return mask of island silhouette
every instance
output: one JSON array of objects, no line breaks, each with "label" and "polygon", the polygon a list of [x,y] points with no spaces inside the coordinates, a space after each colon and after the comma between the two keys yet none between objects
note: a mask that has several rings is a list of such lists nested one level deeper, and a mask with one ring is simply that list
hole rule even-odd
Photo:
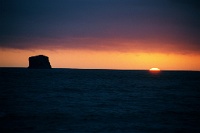
[{"label": "island silhouette", "polygon": [[29,64],[28,68],[33,69],[48,69],[52,68],[50,62],[49,61],[49,57],[44,55],[35,55],[37,56],[32,56],[28,58],[29,62]]}]

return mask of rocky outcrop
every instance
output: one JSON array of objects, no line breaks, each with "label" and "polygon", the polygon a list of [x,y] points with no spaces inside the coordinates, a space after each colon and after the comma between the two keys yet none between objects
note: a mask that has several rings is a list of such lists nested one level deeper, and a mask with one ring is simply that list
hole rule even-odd
[{"label": "rocky outcrop", "polygon": [[50,59],[46,56],[42,55],[36,55],[38,56],[33,56],[29,57],[29,64],[28,68],[37,69],[50,69],[51,67],[49,60]]}]

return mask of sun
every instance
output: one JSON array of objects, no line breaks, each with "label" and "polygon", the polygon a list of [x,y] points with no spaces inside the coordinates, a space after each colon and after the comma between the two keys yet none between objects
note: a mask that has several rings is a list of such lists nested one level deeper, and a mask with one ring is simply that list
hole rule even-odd
[{"label": "sun", "polygon": [[159,72],[161,70],[158,68],[152,68],[148,70],[151,71],[155,71]]}]

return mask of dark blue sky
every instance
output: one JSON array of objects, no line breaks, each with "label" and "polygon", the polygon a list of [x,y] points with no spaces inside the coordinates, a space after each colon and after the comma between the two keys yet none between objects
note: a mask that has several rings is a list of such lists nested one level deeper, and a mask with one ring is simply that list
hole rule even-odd
[{"label": "dark blue sky", "polygon": [[[145,49],[150,44],[155,43],[155,46],[151,45],[152,49],[159,44],[164,46],[160,46],[166,48],[172,45],[177,45],[177,48],[180,48],[184,50],[200,52],[200,39],[199,35],[200,17],[200,6],[199,1],[195,0],[1,0],[0,33],[0,47],[7,48],[17,48],[21,49],[40,48],[56,47],[60,48],[82,48],[87,47],[91,49],[101,47],[115,47],[116,44],[126,48],[123,43],[119,44],[111,43],[104,43],[113,40],[118,40],[127,42],[146,42],[141,44],[140,49]],[[134,43],[130,45],[136,46]]]}]

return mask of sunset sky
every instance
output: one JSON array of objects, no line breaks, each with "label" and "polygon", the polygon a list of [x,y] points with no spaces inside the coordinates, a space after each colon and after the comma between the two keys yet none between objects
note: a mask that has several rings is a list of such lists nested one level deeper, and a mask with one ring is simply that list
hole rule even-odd
[{"label": "sunset sky", "polygon": [[0,16],[0,67],[28,67],[28,57],[34,55],[43,54],[48,56],[53,68],[79,68],[122,69],[148,69],[152,67],[157,67],[163,70],[200,70],[200,9],[198,0],[1,0],[0,7],[1,11]]}]

